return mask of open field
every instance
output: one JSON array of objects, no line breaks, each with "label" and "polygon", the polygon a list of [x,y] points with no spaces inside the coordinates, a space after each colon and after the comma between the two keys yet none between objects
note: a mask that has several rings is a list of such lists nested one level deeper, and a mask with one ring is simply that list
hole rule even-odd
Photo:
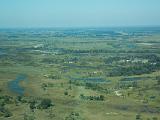
[{"label": "open field", "polygon": [[160,28],[95,28],[53,29],[1,29],[0,32],[0,120],[160,120],[160,48]]}]

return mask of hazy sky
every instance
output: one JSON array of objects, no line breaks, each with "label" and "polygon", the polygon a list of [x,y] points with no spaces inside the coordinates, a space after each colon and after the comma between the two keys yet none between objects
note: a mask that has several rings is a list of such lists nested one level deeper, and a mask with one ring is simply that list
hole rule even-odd
[{"label": "hazy sky", "polygon": [[0,28],[7,27],[92,27],[92,26],[96,27],[119,26],[136,26],[140,25],[145,26],[153,26],[160,25],[160,0],[0,0]]}]

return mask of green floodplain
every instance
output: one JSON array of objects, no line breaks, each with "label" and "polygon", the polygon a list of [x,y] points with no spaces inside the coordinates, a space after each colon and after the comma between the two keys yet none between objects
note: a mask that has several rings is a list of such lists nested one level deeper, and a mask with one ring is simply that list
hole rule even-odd
[{"label": "green floodplain", "polygon": [[131,28],[57,28],[29,29],[0,29],[0,120],[160,120],[160,38],[160,28],[156,27],[145,27],[143,28],[133,27]]}]

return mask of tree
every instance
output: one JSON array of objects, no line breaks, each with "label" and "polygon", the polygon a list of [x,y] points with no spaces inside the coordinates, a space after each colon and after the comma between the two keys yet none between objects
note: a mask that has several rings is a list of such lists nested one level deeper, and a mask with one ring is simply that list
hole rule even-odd
[{"label": "tree", "polygon": [[104,96],[103,95],[99,95],[101,96],[99,97],[101,101],[104,101]]},{"label": "tree", "polygon": [[49,99],[43,99],[39,105],[38,108],[45,109],[47,109],[52,106],[52,101]]},{"label": "tree", "polygon": [[22,100],[22,96],[17,96],[17,99],[20,103]]},{"label": "tree", "polygon": [[30,108],[33,112],[36,107],[36,102],[34,101],[33,100],[30,104]]},{"label": "tree", "polygon": [[84,96],[83,94],[82,94],[80,94],[80,98],[82,98],[83,100]]}]

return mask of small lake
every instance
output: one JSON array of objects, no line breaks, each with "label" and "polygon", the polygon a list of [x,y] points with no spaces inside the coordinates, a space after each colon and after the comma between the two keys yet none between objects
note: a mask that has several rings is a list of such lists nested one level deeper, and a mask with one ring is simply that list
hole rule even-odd
[{"label": "small lake", "polygon": [[91,77],[93,78],[70,78],[71,80],[76,81],[81,81],[86,82],[89,83],[87,82],[92,83],[110,83],[111,81],[112,80],[107,80],[103,78],[95,77]]},{"label": "small lake", "polygon": [[132,82],[137,81],[148,80],[150,78],[151,80],[151,77],[127,77],[122,79],[119,81],[124,82]]},{"label": "small lake", "polygon": [[126,45],[128,46],[126,47],[131,48],[136,48],[136,45],[132,43]]},{"label": "small lake", "polygon": [[5,54],[5,50],[4,49],[0,49],[0,55],[4,55]]},{"label": "small lake", "polygon": [[17,75],[16,79],[13,80],[8,83],[8,86],[11,91],[17,94],[22,95],[24,94],[25,89],[19,85],[21,83],[19,82],[26,81],[27,81],[27,76],[23,74],[18,74],[20,75]]}]

